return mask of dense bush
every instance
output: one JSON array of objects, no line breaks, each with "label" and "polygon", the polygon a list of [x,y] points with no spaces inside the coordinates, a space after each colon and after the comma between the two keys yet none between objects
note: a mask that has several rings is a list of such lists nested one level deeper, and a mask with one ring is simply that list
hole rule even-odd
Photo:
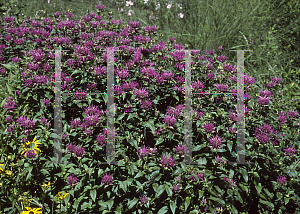
[{"label": "dense bush", "polygon": [[[28,18],[17,23],[13,17],[5,17],[1,22],[1,116],[1,192],[0,209],[7,213],[27,211],[49,213],[205,213],[294,213],[299,211],[299,117],[295,104],[282,95],[284,88],[280,77],[273,76],[263,82],[248,74],[244,75],[245,87],[245,119],[246,161],[253,165],[228,164],[237,160],[236,141],[236,85],[236,66],[228,61],[221,46],[218,50],[192,51],[192,92],[201,94],[192,94],[193,122],[192,128],[193,140],[193,161],[202,165],[174,164],[182,161],[187,149],[184,144],[185,48],[171,37],[166,43],[157,39],[159,32],[157,26],[141,26],[139,22],[117,20],[107,13],[105,6],[98,5],[96,14],[92,12],[75,21],[71,13],[55,13],[54,18],[40,19]],[[73,92],[72,96],[62,95],[63,151],[63,160],[71,164],[58,164],[54,162],[54,91],[55,49],[62,49],[62,92]],[[88,92],[106,93],[107,77],[107,54],[104,50],[112,47],[116,48],[114,60],[115,78],[115,130],[106,130],[106,113],[107,96],[100,94],[94,95],[84,94]],[[115,136],[116,164],[100,164],[106,161],[106,138],[109,133]],[[221,93],[234,93],[227,96]]]}]

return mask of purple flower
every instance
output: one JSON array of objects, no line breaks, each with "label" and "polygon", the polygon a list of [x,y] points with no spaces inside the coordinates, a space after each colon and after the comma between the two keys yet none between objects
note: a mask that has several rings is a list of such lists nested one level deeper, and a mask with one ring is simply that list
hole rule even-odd
[{"label": "purple flower", "polygon": [[147,159],[150,153],[151,152],[149,147],[147,147],[143,146],[142,148],[138,150],[138,155],[140,159]]},{"label": "purple flower", "polygon": [[36,153],[35,150],[27,150],[26,153],[26,157],[32,159],[36,157]]},{"label": "purple flower", "polygon": [[146,110],[151,109],[152,105],[152,101],[151,101],[147,99],[143,100],[141,104],[141,108]]},{"label": "purple flower", "polygon": [[177,154],[177,155],[181,155],[183,158],[184,154],[188,153],[189,149],[186,147],[184,146],[186,145],[177,145],[175,151]]},{"label": "purple flower", "polygon": [[66,147],[68,151],[68,153],[73,153],[76,147],[76,145],[71,143],[66,146]]},{"label": "purple flower", "polygon": [[23,132],[24,131],[32,130],[35,125],[35,121],[34,123],[33,119],[28,118],[25,116],[20,116],[17,120],[16,122],[20,123],[18,124],[23,128]]},{"label": "purple flower", "polygon": [[154,148],[150,148],[150,152],[153,154],[156,154],[157,152],[157,148],[155,146]]},{"label": "purple flower", "polygon": [[[203,173],[199,173],[195,174],[196,173],[192,172],[192,175],[196,175],[199,180],[203,180],[204,174]],[[196,182],[198,180],[193,176],[189,177],[189,178],[192,182]]]},{"label": "purple flower", "polygon": [[176,40],[172,37],[169,37],[169,41],[172,43]]},{"label": "purple flower", "polygon": [[216,136],[209,139],[210,143],[210,146],[208,146],[214,149],[218,149],[221,148],[223,144],[222,143],[222,138],[221,138],[216,135]]},{"label": "purple flower", "polygon": [[104,11],[105,8],[107,8],[103,5],[98,5],[95,7],[99,10]]},{"label": "purple flower", "polygon": [[77,100],[83,100],[85,97],[85,92],[83,90],[79,90],[74,94]]},{"label": "purple flower", "polygon": [[75,174],[68,176],[67,180],[68,178],[67,183],[68,185],[72,186],[77,184],[79,180],[78,178],[73,175]]},{"label": "purple flower", "polygon": [[216,86],[215,86],[217,91],[226,92],[228,91],[228,85],[222,84],[216,84]]},{"label": "purple flower", "polygon": [[207,73],[206,77],[208,78],[206,79],[213,79],[214,78],[214,74],[212,73]]},{"label": "purple flower", "polygon": [[80,121],[76,119],[75,119],[71,121],[70,125],[72,129],[75,129],[79,128],[80,124],[81,126],[81,121]]},{"label": "purple flower", "polygon": [[225,164],[228,162],[224,160],[223,160],[222,156],[221,158],[218,156],[215,157],[215,162],[219,164],[220,164],[221,167],[223,162]]},{"label": "purple flower", "polygon": [[175,126],[176,124],[176,118],[175,117],[170,115],[166,115],[164,118],[164,122],[167,126],[168,127]]},{"label": "purple flower", "polygon": [[280,125],[284,125],[286,123],[287,119],[284,115],[284,113],[285,112],[281,111],[279,117],[277,119],[280,123]]},{"label": "purple flower", "polygon": [[157,136],[161,134],[162,130],[161,128],[157,127],[155,131],[154,130],[154,135]]},{"label": "purple flower", "polygon": [[285,154],[286,156],[290,156],[294,155],[297,150],[295,149],[291,146],[286,149],[283,149],[284,152],[285,150]]},{"label": "purple flower", "polygon": [[12,116],[8,116],[5,120],[5,122],[9,123],[13,122]]},{"label": "purple flower", "polygon": [[144,89],[136,89],[133,94],[136,95],[136,98],[139,99],[147,98],[148,96],[148,92]]},{"label": "purple flower", "polygon": [[112,175],[105,173],[107,174],[104,174],[103,178],[102,176],[102,181],[100,181],[106,185],[111,185],[113,180],[114,180]]},{"label": "purple flower", "polygon": [[236,128],[233,124],[233,126],[229,127],[229,131],[232,133],[236,133]]},{"label": "purple flower", "polygon": [[142,205],[147,204],[149,200],[148,199],[144,194],[143,197],[140,197],[140,201]]},{"label": "purple flower", "polygon": [[174,184],[173,187],[174,192],[178,192],[180,188],[181,187],[177,184]]},{"label": "purple flower", "polygon": [[102,147],[106,145],[106,140],[105,136],[100,135],[98,136],[97,137],[96,142],[98,146]]},{"label": "purple flower", "polygon": [[287,182],[287,180],[285,176],[279,177],[277,175],[277,182],[282,185],[286,184]]},{"label": "purple flower", "polygon": [[297,118],[298,114],[299,116],[298,112],[293,109],[291,109],[291,111],[290,109],[288,113],[286,113],[286,117],[287,116],[290,118]]},{"label": "purple flower", "polygon": [[11,112],[15,109],[16,103],[14,102],[12,97],[8,97],[10,98],[6,98],[6,104],[5,102],[4,107],[6,110]]},{"label": "purple flower", "polygon": [[215,130],[214,123],[211,123],[210,121],[203,126],[203,127],[207,133],[210,132],[216,131]]},{"label": "purple flower", "polygon": [[225,62],[227,59],[227,57],[222,55],[221,55],[217,57],[217,60],[221,62]]},{"label": "purple flower", "polygon": [[83,157],[85,154],[86,153],[84,147],[80,146],[79,146],[77,147],[73,150],[73,151],[76,157]]},{"label": "purple flower", "polygon": [[46,106],[50,106],[50,102],[48,98],[47,98],[43,100],[44,105]]},{"label": "purple flower", "polygon": [[173,167],[175,163],[174,162],[175,160],[172,156],[164,155],[161,157],[161,161],[160,161],[162,166],[166,169],[168,169],[168,167]]}]

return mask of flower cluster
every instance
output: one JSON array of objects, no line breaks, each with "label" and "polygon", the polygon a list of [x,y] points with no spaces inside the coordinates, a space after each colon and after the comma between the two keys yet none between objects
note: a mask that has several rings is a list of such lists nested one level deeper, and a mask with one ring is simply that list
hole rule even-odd
[{"label": "flower cluster", "polygon": [[114,180],[112,175],[111,174],[107,174],[107,173],[103,175],[102,180],[101,182],[107,186],[112,184],[113,179]]},{"label": "flower cluster", "polygon": [[214,123],[211,123],[210,121],[206,123],[203,127],[207,133],[211,133],[215,131]]},{"label": "flower cluster", "polygon": [[210,138],[209,141],[210,141],[210,145],[209,147],[214,149],[218,149],[222,148],[223,144],[222,142],[222,138],[216,135],[216,136]]},{"label": "flower cluster", "polygon": [[192,176],[190,177],[189,178],[191,182],[197,182],[197,177],[199,180],[203,180],[204,174],[203,173],[199,173],[195,174],[194,172],[191,172]]},{"label": "flower cluster", "polygon": [[178,156],[184,157],[185,154],[189,152],[189,149],[184,145],[177,145],[175,148],[175,152],[177,153],[177,157]]},{"label": "flower cluster", "polygon": [[6,98],[6,103],[5,101],[4,108],[9,112],[13,112],[14,108],[15,110],[16,103],[14,102],[12,97],[8,97],[10,98]]},{"label": "flower cluster", "polygon": [[157,148],[151,148],[143,146],[143,147],[138,150],[138,157],[141,159],[147,159],[150,153],[151,154],[153,155],[156,154],[157,150]]},{"label": "flower cluster", "polygon": [[67,180],[67,184],[71,186],[76,185],[78,182],[79,180],[76,176],[75,177],[73,173],[72,175],[68,176]]},{"label": "flower cluster", "polygon": [[233,188],[236,186],[236,179],[232,180],[234,179],[228,179],[228,177],[223,177],[223,180],[229,182],[230,187]]},{"label": "flower cluster", "polygon": [[277,182],[281,185],[283,185],[287,183],[287,180],[285,176],[279,177],[277,175]]},{"label": "flower cluster", "polygon": [[75,153],[73,154],[77,157],[82,157],[84,156],[86,152],[85,153],[85,148],[82,146],[81,145],[77,146],[71,143],[66,146],[66,147],[68,151],[68,153]]},{"label": "flower cluster", "polygon": [[167,155],[163,155],[161,158],[161,162],[160,160],[161,166],[162,166],[166,169],[170,168],[168,167],[173,167],[175,163],[175,159],[172,157]]},{"label": "flower cluster", "polygon": [[228,162],[224,160],[223,160],[222,156],[221,158],[218,156],[215,157],[215,161],[218,165],[219,163],[220,168],[221,167],[223,166],[223,162],[225,164]]}]

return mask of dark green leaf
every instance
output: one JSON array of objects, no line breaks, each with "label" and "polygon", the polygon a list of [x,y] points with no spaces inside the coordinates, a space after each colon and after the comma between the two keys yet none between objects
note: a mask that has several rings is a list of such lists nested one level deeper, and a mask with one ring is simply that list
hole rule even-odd
[{"label": "dark green leaf", "polygon": [[160,210],[159,210],[157,214],[165,214],[168,210],[167,206],[162,207]]}]

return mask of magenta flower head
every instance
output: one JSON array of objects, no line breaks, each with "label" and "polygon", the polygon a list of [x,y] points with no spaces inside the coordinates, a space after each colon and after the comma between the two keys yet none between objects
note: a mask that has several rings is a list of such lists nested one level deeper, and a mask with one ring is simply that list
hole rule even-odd
[{"label": "magenta flower head", "polygon": [[101,11],[104,11],[106,7],[103,5],[97,5],[96,8]]},{"label": "magenta flower head", "polygon": [[76,145],[75,145],[71,143],[66,146],[66,147],[68,151],[68,153],[73,153],[76,147]]},{"label": "magenta flower head", "polygon": [[36,157],[36,153],[35,150],[27,150],[26,153],[26,157],[32,159]]},{"label": "magenta flower head", "polygon": [[6,98],[6,101],[4,105],[4,108],[8,111],[12,112],[14,109],[16,105],[16,103],[14,102],[12,97],[8,97],[10,98]]},{"label": "magenta flower head", "polygon": [[67,180],[68,178],[67,183],[68,185],[72,186],[77,184],[79,180],[76,176],[75,177],[73,173],[72,175],[68,176]]},{"label": "magenta flower head", "polygon": [[181,155],[181,157],[184,157],[185,154],[188,153],[189,149],[184,145],[177,145],[175,151],[177,154],[177,156]]},{"label": "magenta flower head", "polygon": [[287,180],[285,176],[279,177],[277,175],[277,182],[281,185],[283,185],[287,183]]},{"label": "magenta flower head", "polygon": [[[196,174],[193,172],[190,174],[194,175],[188,178],[193,182],[197,182],[197,178],[200,179],[198,180],[203,180],[204,174],[202,173],[198,173]],[[195,176],[197,177],[196,179]]]},{"label": "magenta flower head", "polygon": [[80,146],[79,146],[77,147],[73,150],[73,151],[76,157],[80,157],[80,158],[84,156],[86,152],[85,151],[84,147]]},{"label": "magenta flower head", "polygon": [[147,159],[149,155],[151,152],[150,148],[148,147],[143,146],[142,148],[138,150],[138,155],[140,159]]},{"label": "magenta flower head", "polygon": [[5,120],[5,122],[9,123],[13,122],[12,116],[8,116]]},{"label": "magenta flower head", "polygon": [[213,137],[209,139],[210,143],[210,146],[208,146],[214,149],[219,149],[221,148],[223,144],[222,143],[222,138],[221,138],[216,135],[216,136]]},{"label": "magenta flower head", "polygon": [[144,194],[141,198],[140,196],[140,203],[143,205],[147,204],[149,200]]},{"label": "magenta flower head", "polygon": [[180,186],[178,184],[174,184],[173,187],[173,189],[175,193],[179,191],[180,190]]},{"label": "magenta flower head", "polygon": [[100,181],[106,185],[106,186],[111,185],[113,180],[114,180],[112,175],[105,173],[107,174],[104,174],[103,178],[102,176],[102,181]]},{"label": "magenta flower head", "polygon": [[288,149],[283,149],[283,151],[284,151],[286,156],[293,156],[297,150],[295,149],[291,146],[291,147],[286,148]]},{"label": "magenta flower head", "polygon": [[175,160],[172,156],[164,155],[161,157],[161,161],[160,162],[162,166],[166,169],[170,168],[168,167],[173,167],[175,163],[174,164]]},{"label": "magenta flower head", "polygon": [[215,132],[215,128],[213,123],[209,122],[207,122],[203,127],[208,134],[210,132],[211,134],[214,130]]}]

